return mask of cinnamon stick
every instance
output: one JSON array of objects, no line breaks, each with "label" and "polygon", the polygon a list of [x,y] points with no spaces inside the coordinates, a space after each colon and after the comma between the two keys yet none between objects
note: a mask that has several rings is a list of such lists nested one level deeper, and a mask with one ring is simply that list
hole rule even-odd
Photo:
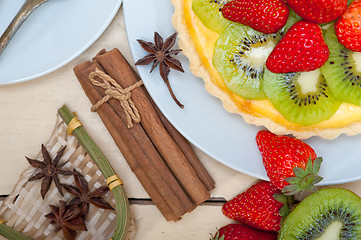
[{"label": "cinnamon stick", "polygon": [[[157,114],[143,89],[141,88],[137,88],[132,91],[132,98],[137,107],[142,118],[141,124],[165,161],[180,183],[192,200],[198,205],[208,199],[210,195],[207,189],[200,179],[195,171],[186,158],[182,151],[173,140],[162,124]],[[124,88],[132,85],[137,82],[137,77],[133,74],[133,70],[129,66],[126,60],[119,51],[117,48],[113,50],[94,57],[100,64],[106,72]]]},{"label": "cinnamon stick", "polygon": [[[163,114],[159,109],[147,91],[145,90],[147,95],[158,115],[163,125],[170,135],[180,148],[192,166],[195,170],[198,176],[204,184],[208,191],[214,189],[215,183],[213,179],[200,161],[198,157],[195,153],[191,145],[174,127]],[[133,74],[137,77],[138,81],[141,80],[138,74],[133,70]],[[106,51],[100,51],[99,55],[106,53]],[[131,67],[128,62],[128,66]]]},{"label": "cinnamon stick", "polygon": [[[145,91],[149,99],[157,113],[163,125],[173,139],[177,144],[184,154],[196,172],[198,176],[204,184],[209,192],[215,187],[215,183],[213,179],[203,165],[194,151],[191,145],[185,137],[177,131],[164,115],[159,109],[147,91]],[[133,74],[137,77],[138,81],[141,80],[139,76],[133,69]],[[107,53],[103,51],[101,54]],[[131,67],[129,64],[128,62],[129,67]]]},{"label": "cinnamon stick", "polygon": [[[179,183],[164,161],[144,130],[141,124],[135,123],[132,128],[128,128],[128,130],[133,136],[138,148],[142,150],[145,156],[153,167],[154,174],[158,174],[153,178],[161,178],[159,184],[167,189],[170,189],[166,191],[172,191],[172,193],[166,192],[165,193],[170,199],[173,203],[171,207],[176,203],[175,213],[180,216],[185,213],[181,214],[182,211],[190,212],[195,208],[195,204],[191,200]],[[122,121],[124,126],[128,125],[126,115],[123,108],[116,99],[112,98],[113,99],[108,100],[109,105],[111,106]],[[105,97],[104,90],[99,87],[95,87],[101,97]],[[86,74],[88,74],[94,70],[88,68]],[[94,63],[97,63],[97,67],[100,68],[100,64],[99,66],[95,58]],[[180,213],[179,211],[182,205],[184,208]],[[163,186],[166,184],[168,186]]]},{"label": "cinnamon stick", "polygon": [[[115,81],[124,89],[134,85],[139,82],[139,77],[118,50],[107,52],[103,49],[91,62],[83,63],[73,69],[85,92],[92,103],[100,106],[97,111],[132,170],[136,175],[153,201],[167,220],[178,220],[186,212],[192,211],[195,206],[208,199],[210,195],[208,191],[214,188],[214,182],[199,160],[188,142],[168,121],[158,109],[143,86],[138,85],[123,96],[123,91],[115,82],[112,86],[108,84],[101,86],[88,77],[96,68],[100,69],[111,77],[95,74],[100,79],[95,79],[102,83]],[[138,124],[139,117],[133,114],[134,120],[133,127],[129,128],[129,116],[124,111],[134,103],[141,116],[141,120]],[[97,103],[104,98],[102,105]],[[132,97],[129,100],[130,93]]]},{"label": "cinnamon stick", "polygon": [[[144,130],[141,124],[134,124],[134,126],[128,130],[133,134],[133,135],[138,145],[142,148],[144,153],[153,165],[160,175],[180,200],[180,204],[184,206],[187,212],[191,211],[196,207],[179,183],[164,161]],[[120,106],[115,99],[110,99],[109,103],[115,111],[121,118],[125,126],[127,122],[124,112]]]},{"label": "cinnamon stick", "polygon": [[[163,178],[165,183],[169,185],[170,188],[181,202],[179,204],[183,205],[186,211],[189,212],[193,210],[196,206],[189,197],[186,193],[173,174],[166,164],[153,144],[146,133],[141,124],[135,123],[129,130],[132,134],[138,145],[142,148],[144,153],[149,160],[157,171],[159,175]],[[124,125],[128,124],[124,111],[120,105],[119,102],[114,99],[109,99],[109,104],[114,110],[117,114],[122,120]]]},{"label": "cinnamon stick", "polygon": [[203,183],[207,189],[209,191],[215,188],[215,183],[213,179],[200,161],[198,157],[195,153],[190,144],[173,126],[168,120],[156,106],[154,102],[153,102],[155,110],[157,111],[159,117],[162,122],[163,125],[170,135],[180,148],[195,171],[200,179]]},{"label": "cinnamon stick", "polygon": [[[155,204],[163,215],[168,221],[172,220],[175,221],[180,219],[180,218],[186,211],[177,199],[176,197],[172,197],[172,193],[159,179],[159,172],[157,172],[152,168],[150,164],[146,164],[148,161],[142,152],[137,148],[137,144],[134,143],[134,148],[126,143],[132,143],[131,136],[127,132],[127,128],[120,123],[122,122],[114,111],[108,104],[103,104],[98,110],[99,115],[112,136],[116,144],[123,154],[132,170],[141,181],[143,186]],[[91,71],[100,66],[87,62],[74,68],[75,73],[85,92],[90,100],[93,104],[102,98],[100,94],[89,81],[88,76]]]}]

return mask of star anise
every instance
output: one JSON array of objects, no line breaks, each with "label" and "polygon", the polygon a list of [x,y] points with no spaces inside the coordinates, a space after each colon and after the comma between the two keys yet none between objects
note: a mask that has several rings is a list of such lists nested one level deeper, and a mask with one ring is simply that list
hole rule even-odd
[{"label": "star anise", "polygon": [[89,203],[99,208],[105,209],[109,209],[114,210],[114,208],[104,200],[100,197],[110,190],[108,187],[100,187],[90,193],[89,189],[88,184],[85,178],[78,172],[74,170],[74,176],[75,182],[77,187],[69,185],[63,185],[64,188],[70,193],[76,197],[70,201],[68,205],[77,205],[81,209],[81,213],[85,219],[88,212],[89,207]]},{"label": "star anise", "polygon": [[87,231],[87,228],[85,224],[83,219],[80,214],[80,209],[76,206],[72,206],[66,205],[65,201],[59,200],[59,207],[52,205],[50,205],[52,212],[44,216],[51,220],[51,224],[53,224],[56,226],[55,231],[58,232],[62,228],[65,238],[69,240],[74,240],[76,236],[76,230],[83,231]]},{"label": "star anise", "polygon": [[137,40],[144,50],[150,53],[150,54],[139,60],[134,65],[147,65],[153,62],[152,67],[150,71],[151,73],[157,66],[159,63],[159,68],[160,74],[162,78],[166,84],[169,91],[172,97],[179,107],[184,108],[184,105],[180,103],[174,94],[169,82],[168,76],[171,68],[172,68],[178,71],[184,72],[181,64],[179,60],[171,56],[176,55],[182,50],[178,49],[171,50],[175,43],[177,37],[177,33],[174,33],[163,42],[163,38],[156,32],[154,34],[154,45],[152,42],[148,42],[139,39]]},{"label": "star anise", "polygon": [[54,159],[51,158],[47,150],[42,143],[41,149],[42,147],[42,154],[44,161],[35,160],[27,157],[26,158],[30,165],[41,170],[42,171],[31,177],[28,181],[32,181],[44,178],[41,184],[41,195],[43,199],[48,191],[53,180],[57,188],[62,196],[64,195],[63,193],[61,184],[58,178],[58,174],[65,175],[71,175],[74,173],[71,171],[65,171],[61,169],[66,163],[66,162],[59,165],[58,164],[65,150],[65,146],[61,149],[59,151]]}]

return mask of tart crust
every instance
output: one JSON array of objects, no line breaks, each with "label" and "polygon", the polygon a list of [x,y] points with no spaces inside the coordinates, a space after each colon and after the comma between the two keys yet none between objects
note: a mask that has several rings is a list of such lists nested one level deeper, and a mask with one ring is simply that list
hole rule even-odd
[{"label": "tart crust", "polygon": [[222,101],[223,107],[230,113],[240,114],[247,123],[265,127],[275,134],[282,135],[290,134],[300,139],[306,139],[314,136],[318,136],[325,139],[333,139],[341,134],[354,135],[361,133],[361,107],[346,103],[342,103],[338,111],[329,120],[309,126],[303,126],[289,122],[282,116],[278,112],[272,105],[269,100],[247,100],[240,97],[228,90],[212,63],[213,51],[214,44],[218,34],[206,28],[194,14],[191,8],[192,0],[171,0],[175,10],[172,20],[173,25],[179,35],[178,42],[183,54],[188,57],[189,61],[190,69],[194,75],[204,80],[206,90],[212,95],[218,98]]}]

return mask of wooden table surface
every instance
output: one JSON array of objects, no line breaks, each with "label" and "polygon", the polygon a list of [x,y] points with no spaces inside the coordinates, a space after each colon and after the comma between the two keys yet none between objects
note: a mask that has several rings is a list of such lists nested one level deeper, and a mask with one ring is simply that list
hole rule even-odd
[{"label": "wooden table surface", "polygon": [[[104,48],[108,50],[118,48],[132,65],[134,63],[129,48],[123,21],[122,7],[109,27],[99,39],[86,51],[76,59],[60,69],[45,76],[29,81],[12,85],[0,86],[0,173],[0,194],[5,196],[10,193],[22,171],[29,165],[23,156],[36,155],[40,149],[40,144],[48,140],[55,123],[57,109],[66,103],[71,111],[76,111],[88,132],[103,151],[119,176],[123,179],[125,190],[130,200],[131,206],[131,213],[136,222],[136,234],[134,239],[182,240],[187,239],[209,239],[210,233],[214,233],[217,227],[233,222],[222,215],[221,207],[224,202],[246,189],[254,183],[257,179],[235,171],[219,163],[196,148],[195,150],[200,159],[216,182],[216,187],[211,193],[211,199],[183,217],[179,222],[166,222],[153,204],[122,156],[97,114],[90,111],[91,106],[72,70],[74,66],[90,59],[100,50]],[[346,188],[361,195],[361,181],[337,186]]]}]

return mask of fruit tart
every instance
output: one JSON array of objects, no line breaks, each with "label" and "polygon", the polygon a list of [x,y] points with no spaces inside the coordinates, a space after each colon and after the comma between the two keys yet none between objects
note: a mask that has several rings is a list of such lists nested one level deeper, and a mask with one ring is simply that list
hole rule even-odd
[{"label": "fruit tart", "polygon": [[[355,42],[361,41],[359,24],[353,16],[360,15],[361,1],[355,0],[347,6],[347,0],[323,1],[279,0],[276,7],[271,5],[278,1],[256,0],[245,1],[239,0],[170,0],[175,8],[172,22],[179,35],[179,44],[183,54],[189,57],[191,72],[204,80],[207,91],[214,96],[219,98],[227,111],[240,114],[247,123],[265,127],[278,135],[291,134],[301,139],[317,136],[327,139],[332,139],[342,134],[353,135],[361,133],[361,50]],[[356,30],[346,28],[351,26],[356,26]],[[348,45],[357,45],[353,48],[346,44],[348,38]],[[308,11],[313,7],[315,11]],[[351,19],[356,22],[350,23]]]}]

